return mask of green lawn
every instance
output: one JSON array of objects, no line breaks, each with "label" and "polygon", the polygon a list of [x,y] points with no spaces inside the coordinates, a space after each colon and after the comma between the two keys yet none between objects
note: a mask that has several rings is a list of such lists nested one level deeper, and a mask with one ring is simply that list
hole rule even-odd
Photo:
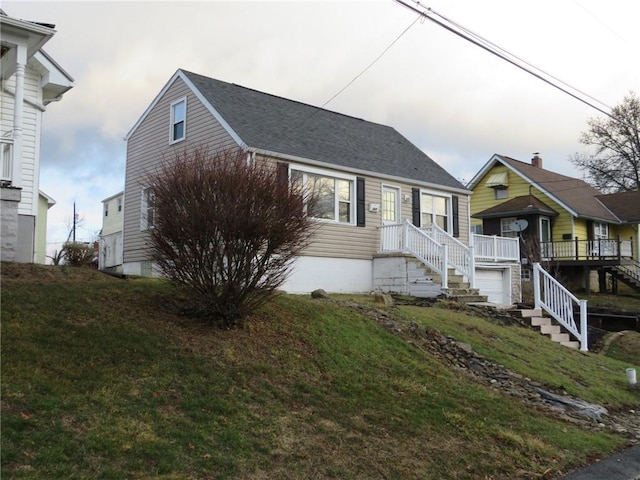
[{"label": "green lawn", "polygon": [[[582,430],[458,376],[433,357],[412,347],[365,317],[344,306],[300,296],[283,295],[255,315],[243,331],[217,331],[180,316],[170,286],[163,281],[143,279],[119,280],[89,270],[2,264],[2,450],[2,479],[127,479],[131,478],[192,479],[331,479],[490,479],[552,478],[625,446],[622,437]],[[402,314],[473,344],[477,351],[550,386],[560,385],[588,400],[614,406],[637,404],[640,398],[623,385],[618,370],[628,364],[600,355],[584,355],[552,344],[538,335],[514,333],[516,327],[505,327],[449,309],[402,307]]]}]

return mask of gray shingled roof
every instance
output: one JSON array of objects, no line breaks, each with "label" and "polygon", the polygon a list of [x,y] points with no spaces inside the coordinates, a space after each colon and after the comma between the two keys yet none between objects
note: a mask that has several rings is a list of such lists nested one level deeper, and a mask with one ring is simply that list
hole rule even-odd
[{"label": "gray shingled roof", "polygon": [[367,172],[375,173],[466,190],[462,184],[393,128],[316,107],[181,70],[211,105],[224,119],[248,147],[303,158]]},{"label": "gray shingled roof", "polygon": [[530,180],[536,183],[561,202],[576,212],[579,217],[602,220],[612,222],[619,221],[610,211],[606,209],[596,197],[602,193],[582,180],[563,175],[502,155],[497,155],[506,164],[517,170]]}]

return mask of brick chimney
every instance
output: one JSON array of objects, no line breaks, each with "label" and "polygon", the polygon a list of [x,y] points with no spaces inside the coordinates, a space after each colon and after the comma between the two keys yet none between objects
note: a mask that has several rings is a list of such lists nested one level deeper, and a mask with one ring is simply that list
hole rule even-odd
[{"label": "brick chimney", "polygon": [[542,169],[542,158],[540,157],[538,152],[535,152],[533,157],[531,160],[531,165],[538,168]]}]

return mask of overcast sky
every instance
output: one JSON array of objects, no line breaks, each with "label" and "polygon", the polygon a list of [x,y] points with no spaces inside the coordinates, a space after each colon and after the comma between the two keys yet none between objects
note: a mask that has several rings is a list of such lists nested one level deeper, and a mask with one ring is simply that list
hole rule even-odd
[{"label": "overcast sky", "polygon": [[[123,138],[178,67],[179,68],[321,107],[360,74],[356,81],[326,105],[327,109],[392,126],[465,184],[496,152],[529,162],[533,152],[540,152],[546,169],[581,178],[568,159],[572,153],[586,151],[578,140],[589,119],[603,114],[428,21],[418,21],[370,68],[363,73],[419,16],[392,0],[359,1],[223,2],[34,2],[3,0],[2,7],[12,17],[55,24],[57,33],[44,48],[75,80],[75,87],[58,103],[50,104],[44,116],[41,158],[41,189],[58,202],[49,212],[48,241],[52,246],[66,238],[74,203],[85,224],[77,233],[79,240],[93,240],[101,228],[103,199],[123,189],[126,149]],[[532,2],[505,0],[423,0],[422,4],[462,25],[539,68],[609,106],[618,105],[630,90],[640,94],[640,2],[629,0],[543,0]]]}]

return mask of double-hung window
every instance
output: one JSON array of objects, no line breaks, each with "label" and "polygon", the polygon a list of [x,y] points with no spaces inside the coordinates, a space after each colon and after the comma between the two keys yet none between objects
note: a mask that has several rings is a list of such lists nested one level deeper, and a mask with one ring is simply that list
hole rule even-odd
[{"label": "double-hung window", "polygon": [[120,212],[122,211],[122,198],[120,197],[119,199],[118,197],[116,201],[117,205],[117,211]]},{"label": "double-hung window", "polygon": [[185,139],[186,131],[186,97],[171,104],[170,139],[170,143],[175,143]]},{"label": "double-hung window", "polygon": [[501,232],[501,237],[505,237],[518,238],[518,231],[511,229],[513,223],[518,219],[514,217],[509,217],[507,218],[503,218],[500,220]]},{"label": "double-hung window", "polygon": [[154,227],[155,221],[155,195],[154,191],[150,188],[145,188],[142,190],[141,207],[141,230],[148,230]]},{"label": "double-hung window", "polygon": [[320,171],[312,170],[299,170],[291,167],[291,182],[305,191],[313,200],[313,206],[310,215],[315,218],[342,223],[354,224],[354,210],[355,178],[328,175]]},{"label": "double-hung window", "polygon": [[424,192],[421,193],[421,227],[428,227],[435,224],[446,231],[450,231],[450,197],[446,197]]}]

